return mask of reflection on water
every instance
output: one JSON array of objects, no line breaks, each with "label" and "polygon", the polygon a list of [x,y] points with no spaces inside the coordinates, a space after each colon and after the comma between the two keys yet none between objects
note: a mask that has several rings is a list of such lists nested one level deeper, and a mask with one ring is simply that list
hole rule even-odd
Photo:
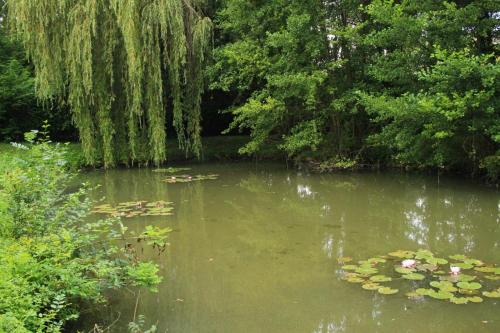
[{"label": "reflection on water", "polygon": [[[161,264],[161,272],[165,278],[158,294],[143,295],[138,310],[153,323],[158,321],[159,332],[268,332],[272,333],[389,332],[468,332],[476,328],[486,332],[500,332],[500,302],[491,301],[466,307],[426,300],[419,302],[407,300],[400,294],[388,297],[365,291],[339,280],[337,257],[350,256],[360,259],[402,248],[407,249],[427,248],[441,255],[464,253],[491,262],[500,263],[500,195],[493,190],[456,180],[439,180],[414,175],[378,174],[303,175],[275,165],[238,164],[194,166],[193,173],[218,173],[220,179],[184,184],[167,184],[159,181],[164,175],[145,170],[118,170],[86,174],[90,182],[102,184],[96,197],[105,196],[110,203],[134,200],[162,200],[174,202],[175,216],[138,218],[125,221],[130,229],[139,230],[149,223],[173,227],[168,253],[160,258],[144,253]],[[121,333],[132,316],[135,298],[125,291],[117,295],[109,313],[121,312],[121,326],[116,326],[116,331]]]}]

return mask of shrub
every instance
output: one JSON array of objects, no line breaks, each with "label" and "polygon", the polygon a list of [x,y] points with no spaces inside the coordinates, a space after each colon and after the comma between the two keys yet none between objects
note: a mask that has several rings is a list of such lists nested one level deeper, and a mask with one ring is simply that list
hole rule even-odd
[{"label": "shrub", "polygon": [[[26,151],[0,163],[8,164],[0,178],[0,332],[61,332],[67,322],[78,318],[83,302],[94,304],[107,301],[102,293],[107,289],[122,287],[128,285],[152,289],[162,280],[157,275],[158,270],[154,263],[143,263],[136,256],[128,240],[134,238],[136,244],[151,243],[158,244],[164,242],[168,230],[149,228],[150,232],[135,236],[127,233],[118,219],[107,219],[91,222],[86,219],[93,204],[88,195],[90,188],[84,184],[78,190],[68,193],[68,185],[73,182],[76,174],[71,171],[65,158],[67,146],[53,143],[42,133],[42,138],[37,140],[38,132],[32,131],[26,135],[27,145],[16,145]],[[121,246],[119,241],[127,242],[126,246]]]}]

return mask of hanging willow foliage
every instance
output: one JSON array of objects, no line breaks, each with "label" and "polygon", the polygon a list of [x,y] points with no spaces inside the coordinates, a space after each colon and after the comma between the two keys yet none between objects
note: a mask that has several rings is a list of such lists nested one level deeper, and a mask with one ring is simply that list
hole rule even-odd
[{"label": "hanging willow foliage", "polygon": [[202,67],[209,44],[211,32],[211,21],[200,14],[200,0],[7,0],[8,18],[10,26],[23,43],[35,67],[37,96],[46,101],[67,102],[72,111],[74,123],[78,129],[87,163],[95,164],[101,155],[106,167],[113,166],[117,160],[138,161],[153,161],[158,164],[166,159],[166,108],[172,104],[173,122],[182,149],[199,155],[201,147],[200,132],[200,103],[203,86],[202,77]]}]

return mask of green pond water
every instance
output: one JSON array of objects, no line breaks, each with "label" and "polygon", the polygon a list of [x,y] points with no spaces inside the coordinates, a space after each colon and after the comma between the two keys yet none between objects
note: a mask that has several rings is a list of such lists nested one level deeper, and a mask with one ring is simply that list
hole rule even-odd
[{"label": "green pond water", "polygon": [[[159,332],[298,333],[375,332],[500,332],[500,299],[487,299],[481,304],[457,305],[428,298],[418,301],[406,299],[403,282],[388,284],[402,288],[398,294],[385,296],[373,291],[362,290],[359,285],[343,281],[338,257],[349,256],[357,261],[400,249],[408,250],[427,249],[442,257],[459,253],[500,265],[500,194],[495,190],[464,180],[394,173],[354,173],[327,175],[312,175],[273,164],[234,163],[193,165],[190,174],[219,174],[219,179],[187,183],[165,183],[160,181],[168,176],[148,169],[117,170],[87,173],[83,180],[103,186],[95,192],[95,198],[106,197],[105,202],[113,204],[133,200],[173,201],[174,216],[136,217],[122,220],[130,229],[139,231],[149,224],[173,228],[166,253],[160,256],[146,250],[143,257],[159,262],[164,279],[157,294],[142,291],[136,312],[145,315],[148,324],[157,323]],[[124,332],[134,313],[137,298],[128,291],[113,293],[111,305],[85,317],[86,325],[91,327],[94,321],[119,319],[113,327],[113,332]],[[500,281],[492,281],[490,286],[500,287]],[[406,287],[416,282],[404,281]]]}]

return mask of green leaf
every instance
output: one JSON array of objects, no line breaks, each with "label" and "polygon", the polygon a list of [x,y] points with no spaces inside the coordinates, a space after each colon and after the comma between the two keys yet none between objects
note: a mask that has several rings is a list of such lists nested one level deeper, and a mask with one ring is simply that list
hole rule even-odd
[{"label": "green leaf", "polygon": [[481,288],[483,286],[479,283],[475,282],[458,282],[457,285],[459,288],[469,290],[476,290]]},{"label": "green leaf", "polygon": [[495,268],[493,267],[476,267],[473,269],[479,272],[488,273],[495,273]]},{"label": "green leaf", "polygon": [[402,278],[409,280],[421,280],[425,279],[425,275],[417,273],[411,273],[403,275],[402,274]]},{"label": "green leaf", "polygon": [[457,291],[461,294],[466,295],[474,295],[478,294],[478,290],[468,289],[460,289]]},{"label": "green leaf", "polygon": [[458,290],[456,287],[454,287],[453,283],[452,283],[448,281],[433,281],[429,284],[433,287],[437,288],[441,290],[450,292],[454,292]]},{"label": "green leaf", "polygon": [[449,256],[449,258],[454,260],[463,261],[467,259],[468,258],[464,255],[460,254],[455,254],[457,255],[453,255]]},{"label": "green leaf", "polygon": [[416,252],[415,257],[415,259],[425,259],[433,257],[434,255],[431,251],[427,250],[420,249]]},{"label": "green leaf", "polygon": [[480,266],[484,265],[484,262],[480,261],[482,260],[473,259],[467,259],[463,261],[465,262],[463,263],[472,265],[476,266]]},{"label": "green leaf", "polygon": [[381,263],[385,263],[386,261],[387,260],[382,258],[376,257],[372,258],[371,258],[367,260],[368,263],[372,263],[376,264]]},{"label": "green leaf", "polygon": [[442,258],[436,258],[432,257],[430,258],[426,258],[426,260],[429,264],[436,265],[443,265],[448,263],[448,261],[446,259]]},{"label": "green leaf", "polygon": [[442,300],[447,299],[454,297],[454,295],[450,292],[439,290],[440,291],[431,290],[427,295],[433,298]]},{"label": "green leaf", "polygon": [[476,279],[476,276],[469,275],[465,274],[460,274],[456,277],[457,279],[457,281],[464,282],[470,282]]},{"label": "green leaf", "polygon": [[433,290],[429,288],[417,288],[415,292],[419,295],[424,296],[428,296]]},{"label": "green leaf", "polygon": [[339,264],[342,264],[350,262],[353,260],[352,257],[340,257],[336,259]]},{"label": "green leaf", "polygon": [[467,297],[468,301],[474,303],[479,303],[483,302],[483,299],[481,297],[477,296],[472,296],[474,297]]},{"label": "green leaf", "polygon": [[349,277],[345,280],[348,282],[353,283],[364,283],[365,281],[366,280],[360,277],[352,276],[353,277]]},{"label": "green leaf", "polygon": [[390,295],[395,294],[400,290],[396,289],[392,289],[388,287],[382,287],[378,289],[378,293],[385,295]]},{"label": "green leaf", "polygon": [[417,265],[416,268],[419,271],[427,271],[432,272],[437,270],[438,268],[438,266],[431,264],[419,264],[421,265]]},{"label": "green leaf", "polygon": [[491,291],[483,291],[483,293],[482,293],[485,297],[492,298],[500,298],[500,290],[495,290]]},{"label": "green leaf", "polygon": [[473,268],[473,265],[468,263],[453,263],[452,266],[460,267],[462,269],[469,269]]},{"label": "green leaf", "polygon": [[363,289],[368,290],[377,290],[382,287],[381,286],[381,285],[377,283],[367,282],[369,283],[364,283],[362,286]]},{"label": "green leaf", "polygon": [[414,300],[418,300],[423,298],[423,295],[421,295],[415,291],[411,291],[413,292],[408,292],[404,295],[408,297],[408,299]]},{"label": "green leaf", "polygon": [[469,300],[469,298],[467,297],[452,297],[451,299],[450,297],[450,302],[456,304],[460,305],[467,304]]},{"label": "green leaf", "polygon": [[390,251],[389,256],[400,258],[404,258],[409,259],[414,257],[415,253],[415,252],[412,251],[398,250],[397,251],[391,252]]},{"label": "green leaf", "polygon": [[358,266],[354,265],[345,265],[341,267],[341,269],[346,270],[354,270],[358,269]]}]

